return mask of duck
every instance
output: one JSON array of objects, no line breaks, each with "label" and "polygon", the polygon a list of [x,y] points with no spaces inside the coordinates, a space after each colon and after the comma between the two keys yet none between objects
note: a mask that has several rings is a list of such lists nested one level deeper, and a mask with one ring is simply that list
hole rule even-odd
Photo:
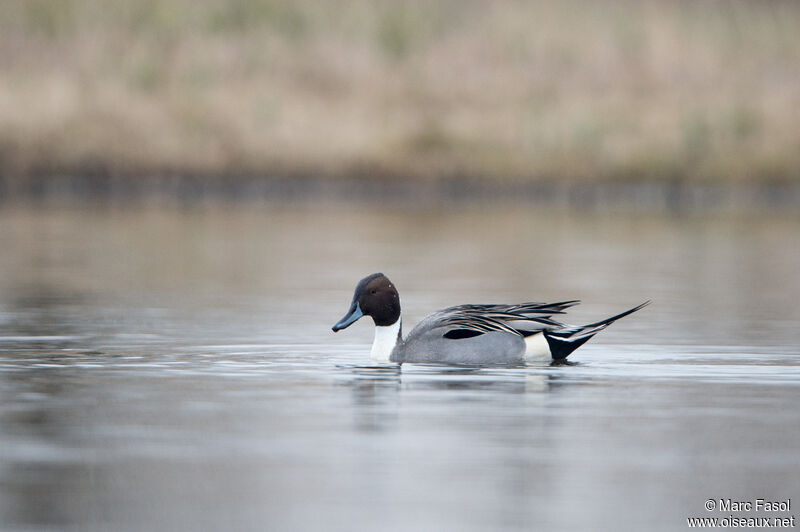
[{"label": "duck", "polygon": [[345,315],[332,326],[332,331],[337,332],[348,327],[364,316],[372,317],[375,327],[375,334],[370,353],[372,361],[378,363],[419,363],[465,365],[525,365],[529,363],[566,363],[567,357],[596,334],[614,322],[647,306],[649,301],[608,318],[581,326],[568,325],[553,317],[580,303],[579,299],[551,303],[529,302],[514,304],[465,304],[441,309],[423,319],[403,338],[400,300],[397,288],[383,273],[374,273],[363,278],[357,283],[351,303]]}]

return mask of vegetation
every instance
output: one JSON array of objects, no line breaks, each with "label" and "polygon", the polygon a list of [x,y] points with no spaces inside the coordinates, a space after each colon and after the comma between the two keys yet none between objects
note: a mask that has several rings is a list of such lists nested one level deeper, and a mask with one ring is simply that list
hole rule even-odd
[{"label": "vegetation", "polygon": [[300,173],[332,177],[344,175],[427,179],[448,176],[501,179],[571,179],[798,180],[800,168],[800,3],[792,1],[551,1],[295,0],[5,0],[0,5],[0,172],[8,178],[92,171],[135,176],[164,172],[232,176],[243,173]]}]

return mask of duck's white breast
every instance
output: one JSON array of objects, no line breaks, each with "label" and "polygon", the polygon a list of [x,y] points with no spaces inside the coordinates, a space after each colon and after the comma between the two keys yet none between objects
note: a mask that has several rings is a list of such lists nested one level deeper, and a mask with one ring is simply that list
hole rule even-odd
[{"label": "duck's white breast", "polygon": [[390,362],[390,356],[398,341],[401,328],[401,321],[399,318],[394,324],[387,326],[376,326],[374,339],[371,350],[370,357],[375,362],[383,363]]}]

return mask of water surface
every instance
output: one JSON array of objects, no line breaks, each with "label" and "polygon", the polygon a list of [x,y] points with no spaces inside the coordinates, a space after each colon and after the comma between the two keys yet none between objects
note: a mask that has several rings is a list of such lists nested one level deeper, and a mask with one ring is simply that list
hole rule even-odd
[{"label": "water surface", "polygon": [[[689,218],[538,212],[524,207],[402,211],[355,204],[332,206],[220,206],[184,209],[145,207],[89,208],[6,207],[0,210],[0,521],[4,530],[589,530],[685,530],[687,516],[727,516],[703,510],[708,498],[800,498],[800,336],[799,219],[760,217]],[[365,320],[334,336],[329,327],[345,312],[356,280],[375,270],[388,274],[401,291],[406,328],[433,309],[464,302],[583,299],[569,319],[589,322],[652,298],[655,304],[608,329],[575,353],[573,367],[463,368],[415,365],[372,367],[367,359],[372,328]]]}]

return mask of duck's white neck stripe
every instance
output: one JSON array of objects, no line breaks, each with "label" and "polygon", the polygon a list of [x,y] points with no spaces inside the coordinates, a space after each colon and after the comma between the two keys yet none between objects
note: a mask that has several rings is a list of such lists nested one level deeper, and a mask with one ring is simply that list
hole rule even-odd
[{"label": "duck's white neck stripe", "polygon": [[401,327],[401,319],[399,318],[394,324],[387,326],[376,326],[374,341],[371,350],[371,359],[376,362],[389,362],[391,354],[398,342],[400,337]]}]

